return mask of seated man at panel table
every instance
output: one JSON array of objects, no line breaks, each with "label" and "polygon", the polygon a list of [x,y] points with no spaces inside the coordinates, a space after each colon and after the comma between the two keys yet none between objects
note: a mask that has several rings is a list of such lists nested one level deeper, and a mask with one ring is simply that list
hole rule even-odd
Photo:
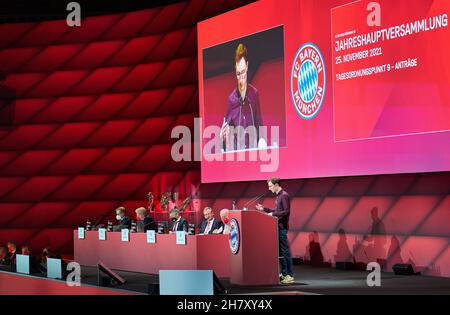
[{"label": "seated man at panel table", "polygon": [[15,265],[16,261],[16,255],[21,253],[14,242],[11,241],[7,243],[7,246],[9,254],[8,259],[11,265]]},{"label": "seated man at panel table", "polygon": [[215,230],[213,230],[213,234],[229,234],[231,229],[230,221],[229,216],[229,210],[227,209],[222,209],[220,212],[220,216],[222,224],[220,228]]},{"label": "seated man at panel table", "polygon": [[147,230],[152,230],[156,231],[157,229],[156,224],[153,218],[147,213],[145,208],[144,207],[140,207],[135,210],[138,221],[138,232],[147,232]]},{"label": "seated man at panel table", "polygon": [[41,259],[40,261],[41,263],[46,265],[47,263],[47,259],[50,258],[62,259],[61,255],[57,254],[58,253],[53,253],[52,249],[49,247],[45,247],[47,248],[44,248],[41,254]]},{"label": "seated man at panel table", "polygon": [[215,220],[213,211],[211,207],[205,207],[203,211],[204,218],[201,222],[200,225],[200,229],[199,233],[202,234],[212,234],[214,230],[217,230],[222,227],[223,224],[222,221],[216,219]]},{"label": "seated man at panel table", "polygon": [[38,273],[42,271],[39,263],[36,258],[31,252],[28,246],[22,246],[21,251],[22,255],[26,255],[29,256],[30,268],[30,273]]},{"label": "seated man at panel table", "polygon": [[173,225],[172,226],[170,233],[174,233],[177,231],[185,231],[187,234],[188,228],[188,223],[186,219],[181,216],[178,209],[175,208],[170,211],[169,215],[170,219],[171,220]]},{"label": "seated man at panel table", "polygon": [[8,265],[10,264],[6,248],[4,247],[0,247],[0,265]]},{"label": "seated man at panel table", "polygon": [[116,218],[119,222],[119,224],[114,226],[113,229],[113,231],[120,231],[123,229],[131,229],[131,220],[126,214],[125,208],[124,207],[120,207],[116,209]]},{"label": "seated man at panel table", "polygon": [[44,272],[48,271],[47,270],[47,263],[49,258],[55,259],[59,259],[61,260],[61,264],[62,270],[64,277],[70,272],[67,269],[67,263],[63,258],[58,252],[54,251],[49,247],[47,245],[47,247],[43,249],[42,254],[41,252],[40,269]]}]

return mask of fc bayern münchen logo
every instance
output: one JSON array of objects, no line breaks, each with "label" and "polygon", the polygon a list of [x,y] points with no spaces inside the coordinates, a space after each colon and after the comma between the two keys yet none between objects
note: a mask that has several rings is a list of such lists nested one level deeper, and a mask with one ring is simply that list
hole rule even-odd
[{"label": "fc bayern m\u00fcnchen logo", "polygon": [[319,111],[322,105],[324,99],[326,84],[325,64],[321,53],[317,46],[311,43],[305,43],[298,51],[294,59],[291,74],[291,94],[294,105],[297,111],[301,117],[308,120],[313,118]]},{"label": "fc bayern m\u00fcnchen logo", "polygon": [[233,219],[230,220],[230,246],[231,252],[234,256],[238,253],[240,246],[240,234],[239,225],[237,220],[233,218]]}]

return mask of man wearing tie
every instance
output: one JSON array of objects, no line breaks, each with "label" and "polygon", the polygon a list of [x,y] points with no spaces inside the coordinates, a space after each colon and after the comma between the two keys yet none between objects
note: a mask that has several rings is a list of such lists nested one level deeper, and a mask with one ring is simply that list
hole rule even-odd
[{"label": "man wearing tie", "polygon": [[212,232],[221,228],[223,224],[222,222],[214,218],[214,214],[211,207],[205,207],[203,211],[204,217],[200,225],[200,234],[210,234],[214,233]]},{"label": "man wearing tie", "polygon": [[255,205],[257,210],[268,212],[268,215],[274,216],[278,218],[279,249],[282,276],[281,283],[284,284],[290,284],[294,283],[292,264],[292,260],[287,237],[289,227],[290,205],[290,198],[288,193],[281,188],[280,184],[281,180],[278,178],[272,178],[267,181],[269,190],[276,195],[275,209],[266,208],[259,204]]},{"label": "man wearing tie", "polygon": [[170,233],[174,233],[177,231],[183,231],[187,233],[188,229],[188,224],[187,220],[183,218],[180,214],[178,209],[175,208],[170,211],[169,216],[173,224]]}]

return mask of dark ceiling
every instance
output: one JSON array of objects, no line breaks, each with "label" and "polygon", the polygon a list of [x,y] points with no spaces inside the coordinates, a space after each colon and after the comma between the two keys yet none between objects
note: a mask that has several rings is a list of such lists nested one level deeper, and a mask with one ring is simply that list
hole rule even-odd
[{"label": "dark ceiling", "polygon": [[160,6],[178,2],[182,0],[33,0],[2,0],[0,3],[0,23],[4,23],[27,22],[44,20],[65,18],[69,12],[66,9],[67,4],[73,1],[78,2],[81,7],[82,16],[90,16],[132,11]]}]

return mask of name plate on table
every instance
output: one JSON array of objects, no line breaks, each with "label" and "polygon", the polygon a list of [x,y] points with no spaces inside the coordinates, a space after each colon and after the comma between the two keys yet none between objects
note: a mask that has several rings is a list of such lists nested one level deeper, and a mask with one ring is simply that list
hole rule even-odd
[{"label": "name plate on table", "polygon": [[130,241],[129,240],[129,229],[122,229],[121,232],[121,241],[126,242]]},{"label": "name plate on table", "polygon": [[99,240],[104,240],[102,241],[106,240],[106,229],[104,228],[99,228],[98,231]]},{"label": "name plate on table", "polygon": [[47,258],[47,278],[60,279],[62,279],[62,263],[61,259],[49,258]]},{"label": "name plate on table", "polygon": [[153,230],[148,230],[147,233],[147,243],[155,244],[156,242],[156,232]]},{"label": "name plate on table", "polygon": [[85,237],[85,229],[83,227],[79,227],[78,230],[78,239],[84,239]]},{"label": "name plate on table", "polygon": [[16,254],[16,272],[26,274],[30,274],[30,259],[28,255],[26,255]]},{"label": "name plate on table", "polygon": [[186,243],[186,233],[183,231],[176,231],[176,244],[179,245],[185,245]]}]

